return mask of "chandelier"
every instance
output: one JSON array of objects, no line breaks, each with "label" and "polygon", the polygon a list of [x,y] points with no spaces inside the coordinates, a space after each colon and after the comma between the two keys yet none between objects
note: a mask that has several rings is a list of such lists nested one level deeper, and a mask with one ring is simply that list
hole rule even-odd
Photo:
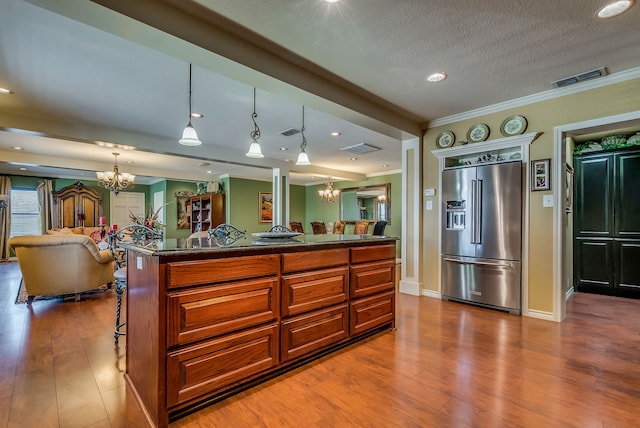
[{"label": "chandelier", "polygon": [[326,183],[326,188],[323,190],[319,190],[318,192],[321,199],[323,201],[330,203],[335,201],[338,197],[341,191],[333,188],[333,183],[330,181]]},{"label": "chandelier", "polygon": [[98,184],[109,190],[113,191],[117,195],[121,191],[133,185],[135,175],[124,173],[120,173],[117,164],[117,157],[120,153],[112,153],[115,158],[115,162],[113,171],[96,172],[98,180]]}]

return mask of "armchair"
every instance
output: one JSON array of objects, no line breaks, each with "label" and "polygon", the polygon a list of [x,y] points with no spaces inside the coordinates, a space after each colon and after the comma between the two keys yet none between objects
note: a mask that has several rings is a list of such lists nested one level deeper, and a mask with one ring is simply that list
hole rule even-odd
[{"label": "armchair", "polygon": [[109,250],[99,250],[93,239],[86,235],[68,234],[52,235],[18,236],[8,239],[8,244],[16,253],[28,297],[27,304],[31,304],[36,296],[51,295],[75,294],[75,300],[79,300],[81,292],[95,289],[102,285],[112,283],[114,279],[114,261]]}]

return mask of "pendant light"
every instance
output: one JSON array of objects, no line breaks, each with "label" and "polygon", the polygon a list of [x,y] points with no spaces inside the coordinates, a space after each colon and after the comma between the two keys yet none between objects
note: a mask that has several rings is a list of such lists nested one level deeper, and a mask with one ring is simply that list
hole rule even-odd
[{"label": "pendant light", "polygon": [[305,150],[307,144],[306,139],[304,133],[305,128],[304,123],[304,104],[302,107],[302,126],[301,130],[302,140],[300,148],[301,148],[296,164],[296,165],[300,166],[304,166],[311,165],[309,158]]},{"label": "pendant light", "polygon": [[202,143],[198,138],[197,134],[191,123],[192,113],[192,64],[190,64],[189,69],[189,119],[188,123],[183,132],[182,138],[178,141],[181,145],[190,146],[198,146],[202,144]]},{"label": "pendant light", "polygon": [[263,158],[264,156],[261,151],[261,148],[258,140],[261,134],[258,126],[255,119],[257,118],[256,107],[256,89],[254,86],[253,91],[253,112],[251,116],[252,120],[254,124],[254,130],[250,134],[252,141],[249,150],[246,154],[247,157],[252,158]]}]

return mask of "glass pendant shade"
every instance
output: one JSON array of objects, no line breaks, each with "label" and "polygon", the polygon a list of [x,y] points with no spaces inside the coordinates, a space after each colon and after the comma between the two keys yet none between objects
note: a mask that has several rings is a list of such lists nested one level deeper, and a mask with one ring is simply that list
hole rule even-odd
[{"label": "glass pendant shade", "polygon": [[263,158],[264,156],[261,150],[260,144],[255,140],[254,139],[250,146],[249,150],[246,154],[247,157],[252,158]]},{"label": "glass pendant shade", "polygon": [[298,156],[298,158],[296,164],[296,165],[301,166],[306,166],[311,165],[309,158],[306,152],[305,151],[301,151]]},{"label": "glass pendant shade", "polygon": [[198,146],[202,144],[202,143],[198,138],[197,134],[190,121],[189,122],[183,132],[182,138],[178,142],[182,145],[189,146]]}]

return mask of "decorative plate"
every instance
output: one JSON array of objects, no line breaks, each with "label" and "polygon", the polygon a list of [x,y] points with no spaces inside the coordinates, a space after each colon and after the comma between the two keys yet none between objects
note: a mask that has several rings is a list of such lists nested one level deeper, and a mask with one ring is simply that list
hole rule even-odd
[{"label": "decorative plate", "polygon": [[256,237],[260,239],[286,239],[294,237],[303,234],[299,232],[260,232],[258,233],[252,233],[252,236]]},{"label": "decorative plate", "polygon": [[437,146],[441,148],[447,148],[452,146],[455,142],[455,135],[453,132],[449,131],[444,131],[437,136],[436,141]]},{"label": "decorative plate", "polygon": [[467,133],[467,139],[471,142],[478,142],[485,141],[489,137],[490,131],[487,125],[483,123],[479,123],[470,127]]},{"label": "decorative plate", "polygon": [[501,127],[501,132],[505,137],[517,135],[524,133],[527,127],[527,122],[525,117],[519,115],[515,115],[509,117],[502,122]]}]

